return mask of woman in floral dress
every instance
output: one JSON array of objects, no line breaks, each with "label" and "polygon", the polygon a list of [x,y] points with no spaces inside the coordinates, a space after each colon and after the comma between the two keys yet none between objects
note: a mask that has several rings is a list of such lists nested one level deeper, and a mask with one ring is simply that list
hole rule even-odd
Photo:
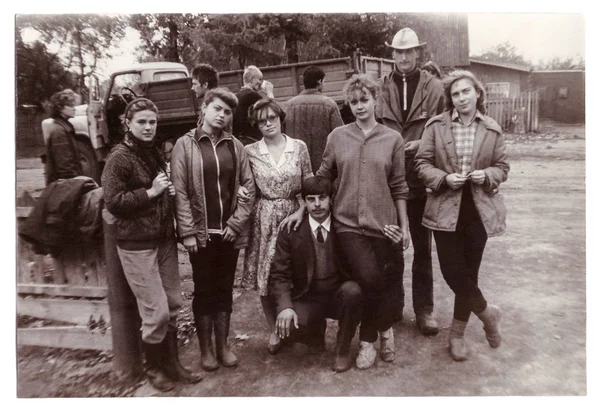
[{"label": "woman in floral dress", "polygon": [[252,124],[260,129],[263,139],[246,147],[257,189],[256,200],[250,219],[250,228],[249,243],[246,251],[241,286],[248,289],[258,289],[270,333],[268,351],[273,354],[279,350],[281,343],[275,330],[276,310],[267,290],[270,269],[275,250],[276,241],[279,230],[283,228],[296,228],[302,220],[305,207],[300,195],[302,181],[313,175],[307,145],[302,141],[282,134],[282,126],[285,116],[283,109],[273,99],[262,99],[254,104],[248,111]]}]

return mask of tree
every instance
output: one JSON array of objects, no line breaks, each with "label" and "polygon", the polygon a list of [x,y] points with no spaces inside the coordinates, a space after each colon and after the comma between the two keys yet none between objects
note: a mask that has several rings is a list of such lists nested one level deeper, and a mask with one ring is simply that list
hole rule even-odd
[{"label": "tree", "polygon": [[474,56],[475,57],[490,61],[497,62],[502,62],[515,64],[525,66],[530,66],[533,64],[524,58],[522,54],[519,53],[516,47],[509,42],[506,42],[499,44],[492,47],[482,54]]},{"label": "tree", "polygon": [[17,98],[17,105],[30,104],[36,105],[42,108],[44,101],[49,99],[51,95],[60,90],[67,88],[72,88],[75,84],[72,80],[76,79],[72,74],[64,69],[57,55],[48,52],[45,45],[38,41],[30,45],[24,43],[19,33],[17,31],[16,46],[16,64]]},{"label": "tree", "polygon": [[82,14],[80,15],[17,15],[17,27],[22,28],[29,27],[40,33],[42,42],[47,45],[53,44],[59,47],[58,55],[65,69],[76,68],[79,74],[77,91],[85,90],[85,77],[96,71],[98,61],[103,58],[111,58],[111,49],[124,37],[126,21],[122,16],[109,16],[93,14]]},{"label": "tree", "polygon": [[585,70],[585,62],[579,54],[577,62],[571,57],[563,59],[555,57],[547,61],[541,59],[535,67],[535,69],[540,70]]}]

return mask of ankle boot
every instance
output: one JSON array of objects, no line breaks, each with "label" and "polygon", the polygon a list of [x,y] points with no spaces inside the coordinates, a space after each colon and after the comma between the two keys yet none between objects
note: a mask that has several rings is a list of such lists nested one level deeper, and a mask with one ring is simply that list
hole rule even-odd
[{"label": "ankle boot", "polygon": [[230,313],[226,312],[218,312],[213,315],[214,323],[216,346],[217,356],[218,362],[219,360],[224,367],[234,367],[238,365],[238,360],[234,353],[231,351],[227,342],[229,333],[230,319]]},{"label": "ankle boot", "polygon": [[484,323],[484,329],[489,345],[493,348],[498,348],[501,343],[501,336],[499,324],[501,316],[499,307],[492,305],[488,305],[485,310],[477,315],[480,320]]},{"label": "ankle boot", "polygon": [[161,364],[163,349],[162,343],[154,344],[143,342],[142,343],[147,365],[146,375],[151,385],[157,390],[163,392],[170,391],[176,386],[171,379],[165,375],[161,368]]},{"label": "ankle boot", "polygon": [[467,322],[460,321],[455,319],[453,319],[449,334],[449,351],[452,357],[456,361],[462,361],[467,360],[468,350],[464,336],[465,329],[467,325]]},{"label": "ankle boot", "polygon": [[167,376],[173,380],[188,383],[196,383],[202,380],[203,376],[199,374],[191,372],[181,365],[179,358],[177,340],[177,332],[174,330],[169,330],[163,341],[164,350],[163,357],[163,370]]},{"label": "ankle boot", "polygon": [[201,353],[201,367],[206,371],[213,371],[219,368],[219,364],[215,357],[212,344],[213,319],[211,315],[196,316],[196,327]]}]

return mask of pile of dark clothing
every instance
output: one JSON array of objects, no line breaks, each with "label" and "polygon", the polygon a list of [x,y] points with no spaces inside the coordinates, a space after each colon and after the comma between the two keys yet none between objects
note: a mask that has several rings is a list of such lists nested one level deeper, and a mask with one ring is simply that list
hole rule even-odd
[{"label": "pile of dark clothing", "polygon": [[19,234],[21,238],[33,245],[34,252],[38,254],[49,254],[53,256],[59,255],[62,249],[75,243],[82,244],[102,239],[102,225],[103,189],[99,187],[93,179],[83,176],[79,176],[69,179],[60,179],[49,184],[36,202],[29,216],[19,227]]}]

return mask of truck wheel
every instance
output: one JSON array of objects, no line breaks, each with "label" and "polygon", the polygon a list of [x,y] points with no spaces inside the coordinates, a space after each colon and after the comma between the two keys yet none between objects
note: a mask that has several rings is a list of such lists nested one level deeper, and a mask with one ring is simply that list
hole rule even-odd
[{"label": "truck wheel", "polygon": [[75,138],[74,142],[80,156],[80,161],[83,171],[83,175],[92,178],[96,183],[100,184],[100,175],[99,166],[97,161],[95,152],[93,148],[90,144],[85,141]]}]

